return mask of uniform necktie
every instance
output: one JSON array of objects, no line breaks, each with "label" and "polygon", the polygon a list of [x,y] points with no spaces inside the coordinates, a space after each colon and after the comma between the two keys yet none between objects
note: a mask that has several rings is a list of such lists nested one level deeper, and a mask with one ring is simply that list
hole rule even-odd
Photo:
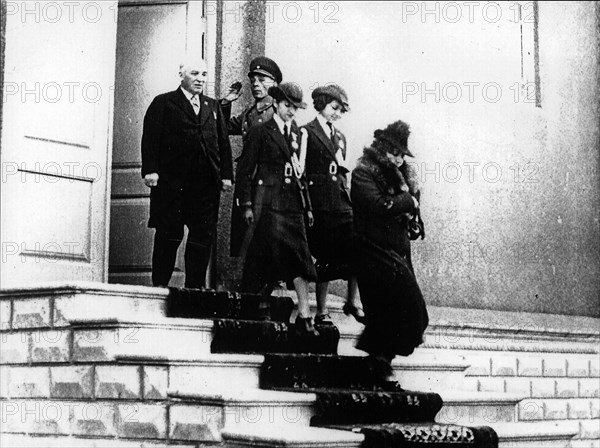
[{"label": "uniform necktie", "polygon": [[334,133],[333,126],[331,122],[327,122],[327,124],[330,130],[330,138],[333,142],[334,138]]},{"label": "uniform necktie", "polygon": [[284,125],[284,136],[287,144],[289,145],[290,143],[290,138],[289,127],[286,125]]},{"label": "uniform necktie", "polygon": [[195,95],[191,98],[191,102],[194,109],[196,115],[198,115],[200,110],[200,106],[199,102],[198,97],[199,96]]}]

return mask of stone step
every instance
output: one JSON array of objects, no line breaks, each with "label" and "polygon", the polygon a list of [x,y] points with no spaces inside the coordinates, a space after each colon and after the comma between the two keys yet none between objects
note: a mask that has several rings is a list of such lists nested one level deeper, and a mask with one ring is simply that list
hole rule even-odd
[{"label": "stone step", "polygon": [[[218,387],[222,384],[233,384],[237,386],[258,387],[259,370],[264,360],[264,355],[230,354],[212,354],[199,357],[176,357],[172,356],[162,357],[153,356],[151,357],[134,355],[118,357],[119,362],[137,364],[149,364],[156,363],[170,366],[171,385],[175,380],[179,389],[191,392],[207,387]],[[414,357],[396,359],[393,364],[395,376],[402,386],[407,389],[427,391],[461,389],[462,373],[466,367],[463,363],[453,363],[434,356],[415,354]]]},{"label": "stone step", "polygon": [[118,319],[88,319],[76,319],[71,323],[72,335],[72,348],[71,359],[75,362],[93,362],[114,360],[121,356],[133,355],[140,356],[204,356],[210,354],[212,335],[213,321],[209,320],[176,318]]},{"label": "stone step", "polygon": [[311,427],[298,427],[291,430],[285,427],[246,427],[242,429],[233,429],[225,428],[222,433],[226,448],[260,447],[264,448],[279,447],[308,448],[327,448],[331,447],[340,448],[360,448],[365,436],[361,434],[352,433],[354,432]]},{"label": "stone step", "polygon": [[457,390],[445,390],[440,393],[444,404],[441,410],[436,416],[435,422],[447,424],[455,424],[467,426],[489,426],[493,427],[500,422],[518,422],[517,405],[525,397],[517,394],[472,392]]},{"label": "stone step", "polygon": [[4,289],[0,290],[0,313],[3,317],[1,330],[14,330],[30,328],[65,327],[73,319],[94,317],[99,318],[128,318],[135,316],[162,317],[166,316],[168,289],[129,285],[108,284],[92,282],[50,282],[43,285]]},{"label": "stone step", "polygon": [[[403,387],[427,391],[452,390],[464,390],[465,372],[471,366],[462,359],[441,352],[437,353],[431,350],[417,348],[411,356],[407,357],[397,356],[392,362],[395,378]],[[338,346],[338,354],[346,356],[367,356],[367,353],[354,348],[357,335],[341,334]]]},{"label": "stone step", "polygon": [[[360,447],[360,440],[350,441],[342,440],[339,432],[362,438],[362,434],[344,431],[315,428],[296,428],[292,431],[279,431],[275,429],[261,429],[253,428],[244,430],[224,430],[223,437],[227,447],[235,448],[248,447],[295,447],[299,448],[336,446],[337,447]],[[571,446],[572,437],[577,432],[573,424],[549,424],[545,426],[537,426],[527,423],[497,423],[493,427],[499,437],[499,448],[551,448],[558,447],[565,448]],[[320,431],[335,431],[330,433]]]},{"label": "stone step", "polygon": [[554,422],[526,423],[520,422],[518,423],[495,423],[493,427],[499,438],[499,448],[531,448],[535,447],[554,448],[561,448],[570,447],[574,437],[578,432],[578,424],[575,422]]},{"label": "stone step", "polygon": [[[134,440],[110,438],[88,438],[61,436],[34,436],[22,434],[0,434],[0,446],[4,448],[31,448],[35,447],[54,448],[169,448],[175,446],[169,444],[139,440]],[[197,448],[197,444],[176,444],[177,448]],[[219,443],[211,446],[217,447],[221,446]]]},{"label": "stone step", "polygon": [[[171,429],[171,437],[178,440],[203,441],[209,440],[219,441],[221,430],[225,427],[231,429],[247,427],[259,427],[286,426],[291,430],[296,427],[309,426],[311,418],[314,414],[314,407],[316,399],[315,394],[272,391],[257,389],[244,389],[238,390],[231,388],[222,391],[210,389],[198,394],[183,393],[175,389],[169,389],[168,394],[172,401],[169,412],[169,420]],[[213,437],[207,439],[207,433]]]}]

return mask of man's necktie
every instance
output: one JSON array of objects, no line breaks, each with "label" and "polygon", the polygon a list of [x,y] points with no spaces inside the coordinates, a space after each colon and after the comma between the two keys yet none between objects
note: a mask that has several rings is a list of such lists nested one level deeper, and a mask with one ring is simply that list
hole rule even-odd
[{"label": "man's necktie", "polygon": [[200,110],[200,106],[199,102],[198,97],[197,95],[194,95],[191,100],[192,105],[197,116],[199,114]]}]

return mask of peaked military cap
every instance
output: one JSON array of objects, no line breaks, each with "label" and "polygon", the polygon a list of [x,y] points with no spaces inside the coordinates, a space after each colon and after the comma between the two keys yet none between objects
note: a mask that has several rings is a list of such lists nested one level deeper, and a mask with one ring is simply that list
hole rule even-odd
[{"label": "peaked military cap", "polygon": [[329,84],[324,86],[320,86],[314,89],[312,93],[312,98],[314,99],[320,95],[326,95],[338,101],[344,110],[345,111],[349,110],[348,98],[346,93],[344,89],[338,85],[334,84]]},{"label": "peaked military cap", "polygon": [[277,101],[287,100],[292,103],[297,107],[302,109],[306,108],[306,103],[302,101],[303,99],[303,94],[302,90],[298,85],[294,83],[289,82],[287,83],[283,83],[278,86],[269,87],[268,94]]},{"label": "peaked military cap", "polygon": [[253,59],[250,64],[250,70],[247,77],[251,77],[254,73],[265,75],[273,79],[278,83],[281,83],[282,79],[282,74],[280,69],[278,65],[271,59],[263,56],[260,56]]}]

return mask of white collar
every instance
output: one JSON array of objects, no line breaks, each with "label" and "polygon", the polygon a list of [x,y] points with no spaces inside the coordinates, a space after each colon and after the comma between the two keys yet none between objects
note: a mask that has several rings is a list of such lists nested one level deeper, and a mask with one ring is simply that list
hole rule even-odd
[{"label": "white collar", "polygon": [[285,126],[287,125],[291,133],[291,122],[285,122],[275,113],[274,115],[273,113],[273,118],[275,121],[279,129],[282,134],[285,134],[284,129]]},{"label": "white collar", "polygon": [[188,100],[188,101],[192,102],[191,101],[194,96],[198,96],[198,100],[201,94],[193,94],[188,91],[182,87],[180,87],[181,90],[184,94]]},{"label": "white collar", "polygon": [[327,121],[321,114],[317,114],[316,118],[319,123],[327,136],[331,137],[333,132],[333,123],[331,128],[328,126]]}]

